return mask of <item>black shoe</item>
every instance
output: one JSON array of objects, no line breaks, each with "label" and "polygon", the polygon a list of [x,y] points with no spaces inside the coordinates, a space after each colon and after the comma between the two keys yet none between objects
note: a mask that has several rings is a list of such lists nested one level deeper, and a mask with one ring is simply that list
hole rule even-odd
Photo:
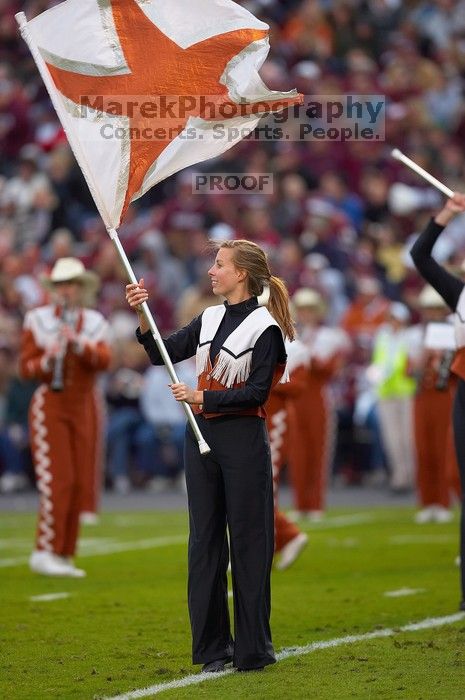
[{"label": "black shoe", "polygon": [[244,668],[238,667],[237,670],[239,672],[250,672],[263,671],[264,669],[264,667],[249,668]]},{"label": "black shoe", "polygon": [[203,673],[208,672],[206,673],[211,673],[224,672],[226,664],[231,662],[233,658],[229,657],[223,659],[215,660],[207,663],[202,666],[201,672]]},{"label": "black shoe", "polygon": [[461,611],[465,611],[465,600],[462,600],[459,606],[459,610]]}]

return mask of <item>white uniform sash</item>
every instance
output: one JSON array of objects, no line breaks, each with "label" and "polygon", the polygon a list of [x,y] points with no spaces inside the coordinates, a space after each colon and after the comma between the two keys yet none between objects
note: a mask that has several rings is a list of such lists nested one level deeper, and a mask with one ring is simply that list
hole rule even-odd
[{"label": "white uniform sash", "polygon": [[[246,381],[250,373],[253,350],[256,342],[262,333],[270,326],[279,326],[265,307],[256,307],[225,340],[216,358],[210,376],[228,388]],[[208,307],[203,313],[199,342],[196,354],[196,372],[198,377],[208,369],[211,343],[218,329],[226,311],[225,305]]]}]

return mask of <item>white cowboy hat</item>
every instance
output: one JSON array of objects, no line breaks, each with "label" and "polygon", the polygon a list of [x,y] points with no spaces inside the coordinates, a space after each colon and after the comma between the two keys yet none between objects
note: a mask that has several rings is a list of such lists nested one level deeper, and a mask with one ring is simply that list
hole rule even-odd
[{"label": "white cowboy hat", "polygon": [[322,296],[316,291],[312,289],[308,288],[299,288],[295,293],[292,298],[292,303],[296,308],[307,307],[317,307],[321,308],[324,302]]},{"label": "white cowboy hat", "polygon": [[83,290],[83,297],[88,301],[93,300],[100,284],[99,279],[96,273],[85,269],[84,265],[79,259],[72,257],[64,257],[57,260],[54,265],[49,276],[44,275],[41,279],[42,284],[45,288],[53,290],[55,283],[72,281],[81,283]]},{"label": "white cowboy hat", "polygon": [[443,299],[437,291],[430,285],[426,285],[419,294],[418,299],[419,306],[423,308],[443,308],[447,306]]}]

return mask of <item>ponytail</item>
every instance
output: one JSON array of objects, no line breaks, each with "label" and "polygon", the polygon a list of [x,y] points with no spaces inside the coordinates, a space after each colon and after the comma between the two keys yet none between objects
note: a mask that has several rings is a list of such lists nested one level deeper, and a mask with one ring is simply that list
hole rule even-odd
[{"label": "ponytail", "polygon": [[267,306],[268,310],[280,327],[284,335],[291,341],[295,339],[295,327],[291,315],[289,305],[289,293],[283,280],[278,277],[271,275],[268,282],[270,294]]}]

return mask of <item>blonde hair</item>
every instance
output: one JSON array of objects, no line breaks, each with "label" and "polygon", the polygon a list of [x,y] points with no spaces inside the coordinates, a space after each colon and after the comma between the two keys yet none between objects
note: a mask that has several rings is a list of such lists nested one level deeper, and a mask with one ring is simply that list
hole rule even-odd
[{"label": "blonde hair", "polygon": [[268,310],[280,327],[285,337],[292,341],[295,337],[295,330],[289,307],[289,293],[283,280],[271,274],[266,253],[255,243],[242,239],[229,240],[214,244],[216,251],[223,248],[232,249],[234,263],[237,268],[247,272],[248,291],[254,296],[260,296],[263,292],[265,285],[269,287],[269,299],[266,305]]}]

